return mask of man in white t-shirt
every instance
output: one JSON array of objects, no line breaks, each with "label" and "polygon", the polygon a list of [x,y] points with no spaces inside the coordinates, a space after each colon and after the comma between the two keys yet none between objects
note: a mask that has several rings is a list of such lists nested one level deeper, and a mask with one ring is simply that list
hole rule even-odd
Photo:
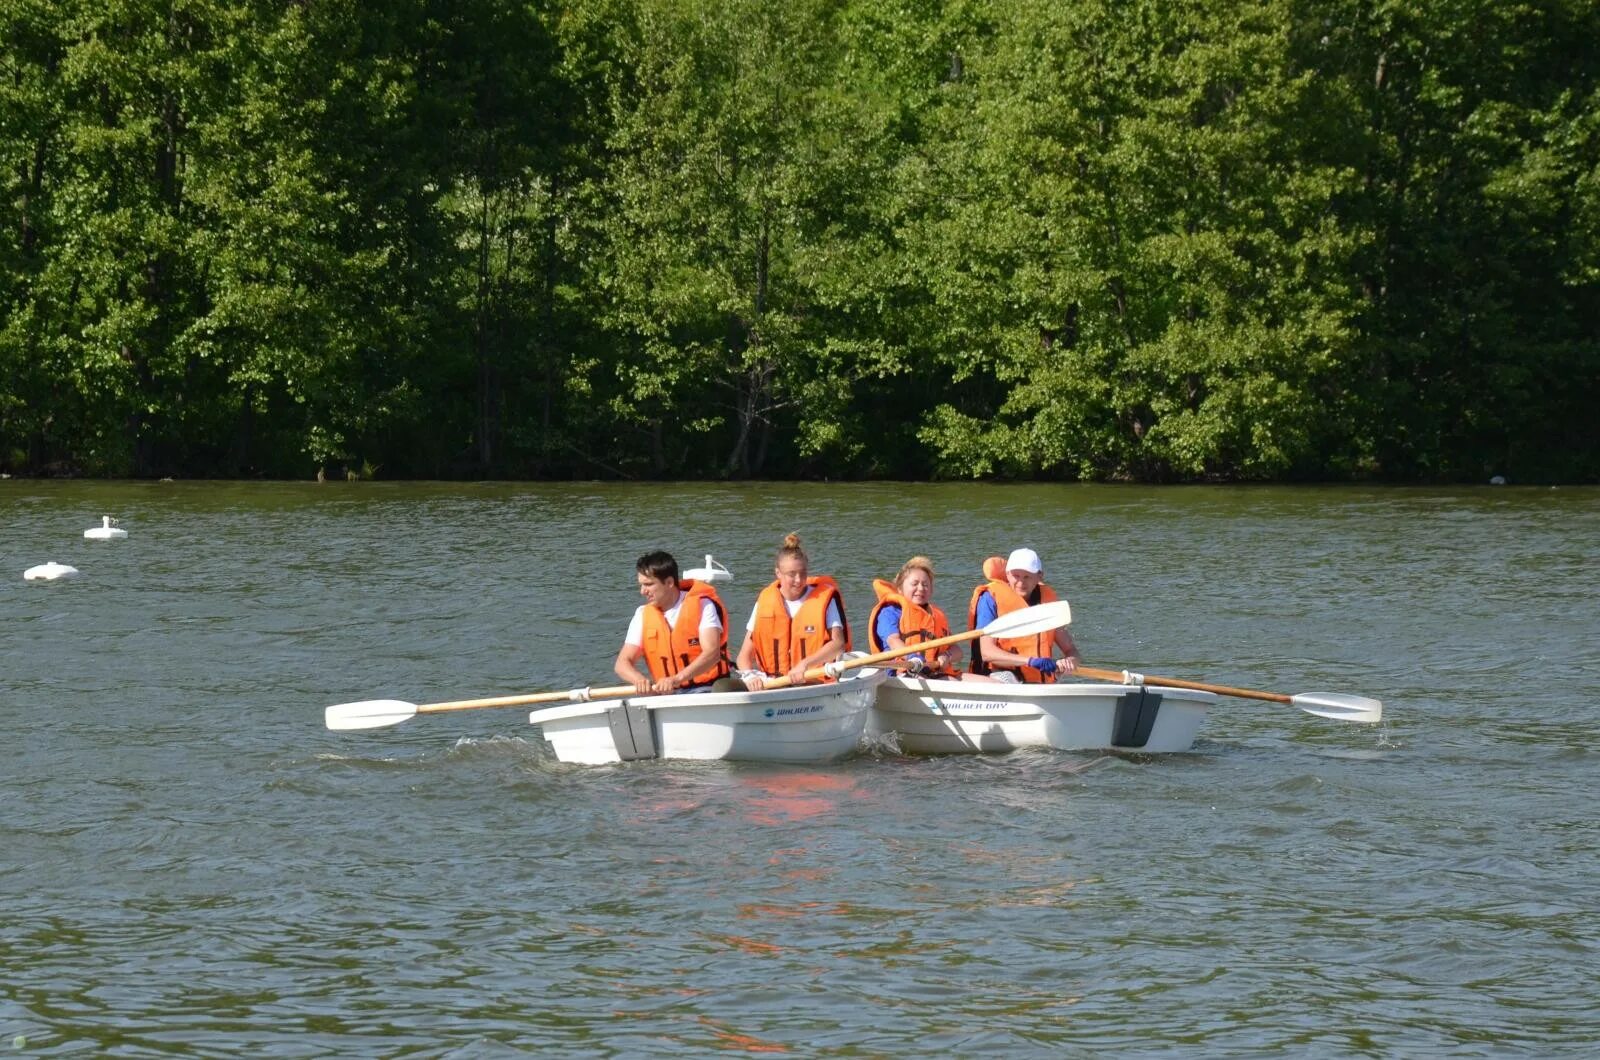
[{"label": "man in white t-shirt", "polygon": [[635,565],[639,592],[646,602],[636,609],[613,669],[639,692],[665,693],[708,690],[714,681],[728,674],[724,608],[714,589],[706,582],[682,583],[677,562],[668,552],[658,550],[642,556]]}]

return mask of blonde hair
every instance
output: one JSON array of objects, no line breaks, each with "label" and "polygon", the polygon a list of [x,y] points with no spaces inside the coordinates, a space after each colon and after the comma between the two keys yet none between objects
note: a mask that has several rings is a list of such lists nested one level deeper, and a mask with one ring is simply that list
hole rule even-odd
[{"label": "blonde hair", "polygon": [[923,570],[928,576],[930,583],[934,580],[935,574],[932,562],[927,556],[916,555],[905,562],[896,575],[893,582],[897,589],[901,586],[907,574],[913,570]]},{"label": "blonde hair", "polygon": [[809,558],[801,545],[801,541],[797,532],[791,532],[785,536],[774,563],[781,563],[783,559],[790,557],[799,559],[809,569]]}]

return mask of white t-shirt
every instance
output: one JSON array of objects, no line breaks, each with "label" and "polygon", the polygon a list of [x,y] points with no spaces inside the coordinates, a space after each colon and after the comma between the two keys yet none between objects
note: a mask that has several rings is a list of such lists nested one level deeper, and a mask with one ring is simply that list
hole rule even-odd
[{"label": "white t-shirt", "polygon": [[[845,627],[837,594],[829,602],[826,618],[827,628],[832,629]],[[813,591],[813,587],[807,586],[806,590],[799,599],[790,601],[780,595],[792,620]],[[759,599],[757,605],[753,608],[746,628],[746,632],[753,632],[756,628],[759,605]]]},{"label": "white t-shirt", "polygon": [[[631,620],[624,644],[642,647],[644,610],[653,605],[645,604],[637,608]],[[715,604],[708,598],[702,598],[700,618],[697,628],[703,628],[708,625],[719,630],[723,627]],[[663,613],[670,628],[675,629],[684,599],[688,594],[681,590],[677,602]]]}]

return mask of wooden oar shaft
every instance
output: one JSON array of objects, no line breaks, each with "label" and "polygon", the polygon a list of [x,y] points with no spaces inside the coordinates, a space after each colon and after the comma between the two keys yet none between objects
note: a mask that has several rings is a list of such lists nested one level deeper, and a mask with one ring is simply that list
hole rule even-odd
[{"label": "wooden oar shaft", "polygon": [[984,635],[984,631],[979,629],[929,640],[853,659],[841,664],[841,668],[851,668],[871,665],[912,654],[925,652],[945,646],[978,638]]},{"label": "wooden oar shaft", "polygon": [[[1002,615],[982,628],[949,635],[831,664],[835,672],[874,665],[878,663],[986,636],[1000,637],[1029,635],[1059,628],[1071,622],[1070,608],[1065,600],[1057,600]],[[814,680],[828,675],[825,668],[814,668],[807,671],[806,680]],[[786,687],[790,683],[785,676],[765,683],[766,688]]]},{"label": "wooden oar shaft", "polygon": [[[998,618],[983,629],[962,632],[832,664],[836,672],[858,668],[988,635],[1008,635],[1015,630],[1033,630],[1042,624],[1042,628],[1056,628],[1070,621],[1070,612],[1064,600],[1029,608]],[[424,704],[415,708],[415,713],[430,713],[462,710],[621,697],[635,694],[636,690],[631,684],[587,689],[583,695],[576,696],[570,691],[529,694]],[[764,687],[770,689],[788,687],[792,682],[784,675],[765,682]],[[806,679],[813,682],[829,675],[825,667],[813,667],[806,672]]]},{"label": "wooden oar shaft", "polygon": [[[506,696],[419,705],[416,709],[418,713],[426,713],[485,708],[519,706],[532,704],[571,701],[574,697],[571,691]],[[631,684],[588,689],[588,698],[611,698],[633,694],[636,690]]]},{"label": "wooden oar shaft", "polygon": [[[895,649],[848,659],[833,664],[836,670],[841,671],[871,666],[877,663],[984,636],[984,631],[980,629],[921,642]],[[790,686],[792,682],[786,675],[769,679],[764,682],[764,689],[776,689]],[[806,681],[815,681],[828,676],[827,667],[814,667],[805,672]]]},{"label": "wooden oar shaft", "polygon": [[[505,707],[568,701],[573,699],[572,693],[564,691],[455,701],[418,705],[417,714],[485,708]],[[839,670],[859,668],[922,651],[982,636],[983,630],[974,630],[871,655],[847,660],[836,664]],[[635,694],[636,690],[631,684],[588,689],[588,699],[613,698]],[[793,683],[785,675],[765,681],[765,688],[772,689],[787,687]],[[814,667],[807,671],[806,680],[815,681],[828,675],[824,667]]]},{"label": "wooden oar shaft", "polygon": [[[1255,699],[1291,704],[1293,696],[1285,694],[1247,689],[1145,674],[1140,675],[1143,683],[1147,684],[1209,692],[1226,696]],[[1074,669],[1074,675],[1122,683],[1125,671],[1116,671],[1080,665]]]}]

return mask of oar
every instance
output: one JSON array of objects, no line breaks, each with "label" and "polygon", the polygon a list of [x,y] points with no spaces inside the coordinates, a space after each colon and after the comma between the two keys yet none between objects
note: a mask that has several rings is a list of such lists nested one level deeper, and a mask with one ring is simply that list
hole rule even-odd
[{"label": "oar", "polygon": [[[474,709],[623,697],[637,693],[632,684],[607,687],[457,701],[418,705],[393,699],[363,701],[335,705],[325,708],[325,723],[330,730],[351,730],[384,727],[402,723],[418,714]],[[1016,637],[1040,633],[1071,623],[1071,612],[1066,600],[1060,600],[1013,612],[1000,617],[983,628],[889,651],[839,661],[809,670],[806,676],[812,680],[914,653],[983,636]],[[791,683],[786,676],[765,683],[768,689],[786,687]]]},{"label": "oar", "polygon": [[401,723],[418,714],[472,709],[517,706],[532,704],[623,697],[637,692],[633,684],[606,687],[446,702],[419,705],[392,699],[363,701],[333,705],[325,708],[325,724],[331,730],[351,730],[384,727]]},{"label": "oar", "polygon": [[1074,675],[1122,683],[1154,685],[1210,692],[1226,696],[1270,701],[1290,704],[1310,714],[1338,721],[1374,723],[1382,719],[1382,703],[1378,699],[1343,693],[1301,693],[1292,695],[1119,671],[1076,665]]},{"label": "oar", "polygon": [[[872,654],[854,656],[808,670],[806,676],[808,680],[815,680],[825,676],[834,677],[846,670],[872,666],[881,662],[982,637],[1012,638],[1041,634],[1069,624],[1072,619],[1070,607],[1066,600],[1060,599],[1019,610],[999,617],[982,628]],[[792,684],[786,676],[766,681],[764,687],[771,690]]]}]

